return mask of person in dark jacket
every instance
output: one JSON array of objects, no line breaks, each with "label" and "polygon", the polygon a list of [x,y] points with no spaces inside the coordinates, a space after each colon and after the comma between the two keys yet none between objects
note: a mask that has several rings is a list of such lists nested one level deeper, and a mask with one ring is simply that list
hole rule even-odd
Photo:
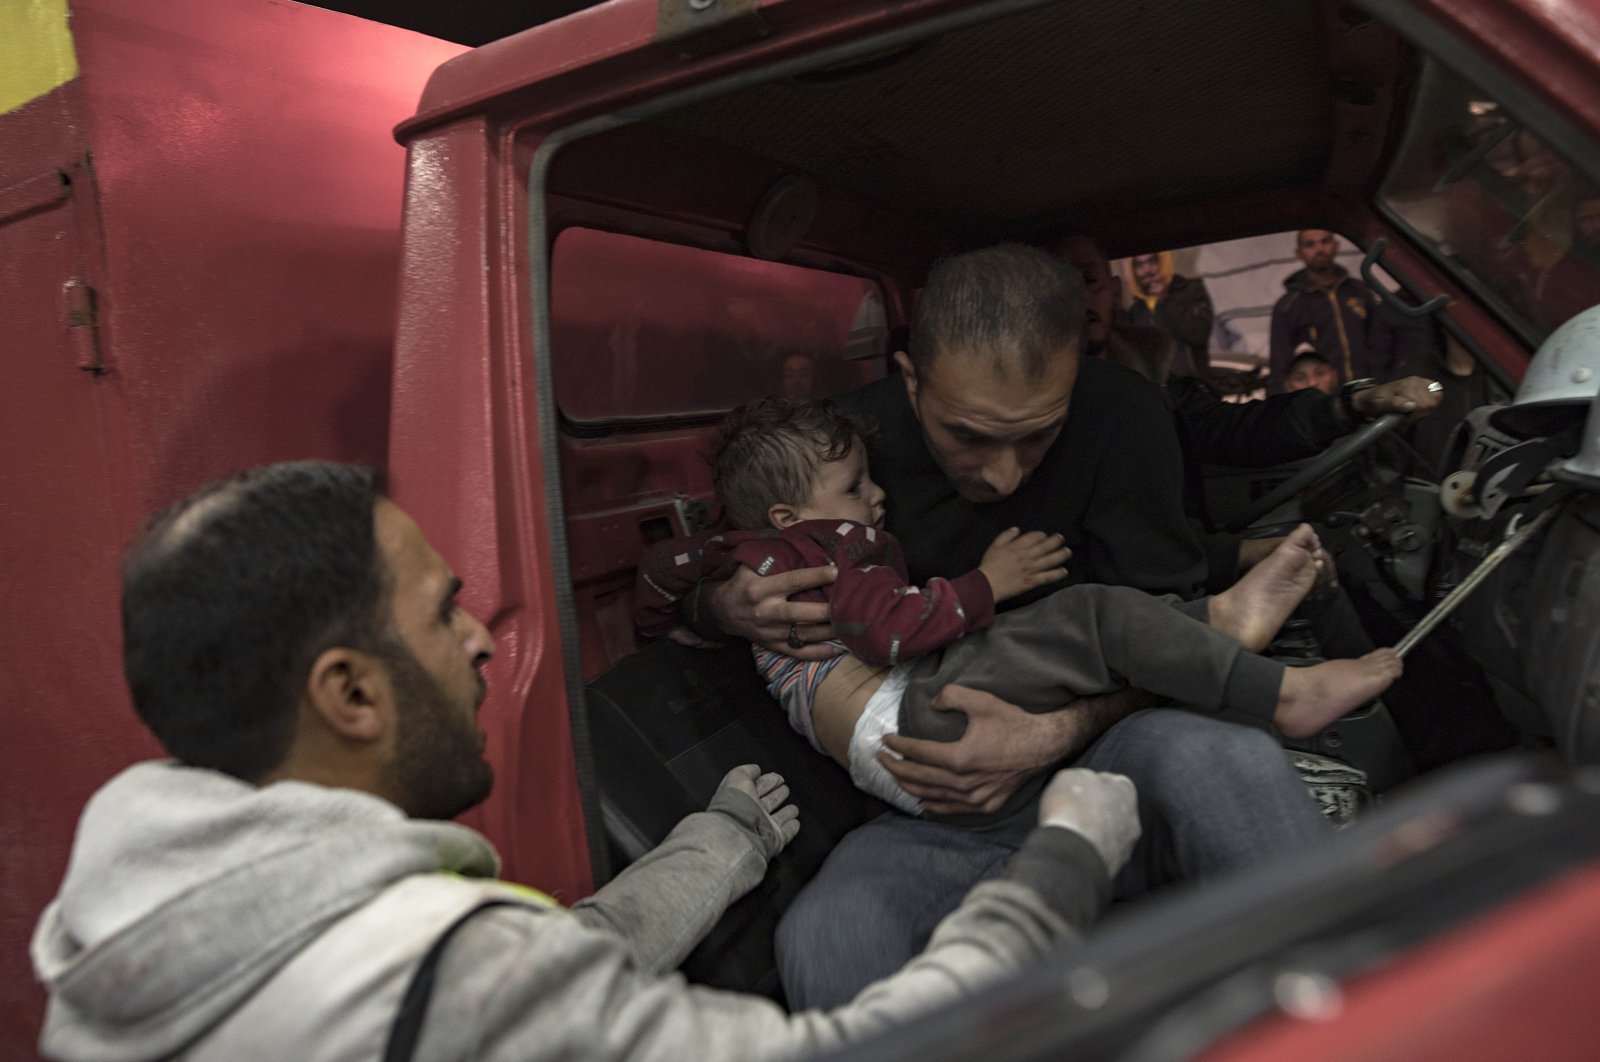
[{"label": "person in dark jacket", "polygon": [[1409,320],[1384,304],[1372,289],[1337,264],[1338,238],[1327,230],[1309,229],[1297,233],[1296,255],[1306,266],[1283,280],[1286,291],[1272,311],[1268,390],[1272,394],[1283,392],[1291,361],[1307,346],[1333,366],[1340,384],[1362,379],[1387,380],[1400,377],[1426,346],[1426,323]]},{"label": "person in dark jacket", "polygon": [[1203,280],[1176,274],[1171,251],[1134,255],[1130,260],[1133,298],[1122,316],[1127,324],[1156,328],[1181,345],[1199,375],[1204,376],[1209,366],[1209,342],[1215,315],[1213,304]]},{"label": "person in dark jacket", "polygon": [[1442,386],[1440,407],[1431,417],[1408,428],[1411,443],[1427,463],[1423,472],[1441,480],[1457,469],[1445,465],[1457,427],[1472,410],[1487,405],[1505,403],[1510,394],[1455,337],[1447,333],[1442,346],[1435,356],[1434,374]]}]

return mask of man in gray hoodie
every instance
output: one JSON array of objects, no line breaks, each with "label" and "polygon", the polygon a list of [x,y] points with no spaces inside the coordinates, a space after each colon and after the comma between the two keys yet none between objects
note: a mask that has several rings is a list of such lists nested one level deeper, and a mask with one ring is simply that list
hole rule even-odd
[{"label": "man in gray hoodie", "polygon": [[124,664],[137,711],[174,759],[135,765],[107,784],[85,808],[60,894],[44,913],[32,944],[34,967],[51,994],[40,1050],[50,1058],[138,1062],[181,1054],[186,1060],[302,1059],[757,1058],[795,1056],[859,1038],[937,1006],[1064,943],[1099,912],[1139,833],[1132,786],[1124,777],[1064,770],[1043,794],[1038,828],[1001,878],[977,886],[910,965],[835,1011],[787,1015],[772,1001],[692,986],[671,972],[800,827],[782,778],[746,764],[729,772],[706,812],[689,815],[661,845],[571,910],[529,889],[495,880],[499,860],[485,838],[448,820],[484,799],[493,784],[475,717],[486,690],[479,670],[494,651],[488,631],[454,601],[462,583],[368,470],[308,461],[257,469],[211,485],[154,518],[124,566]]}]

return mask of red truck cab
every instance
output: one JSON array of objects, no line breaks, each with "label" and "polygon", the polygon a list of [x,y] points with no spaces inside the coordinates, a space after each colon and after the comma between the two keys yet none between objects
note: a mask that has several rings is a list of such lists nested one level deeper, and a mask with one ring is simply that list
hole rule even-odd
[{"label": "red truck cab", "polygon": [[[1473,170],[1476,161],[1429,126],[1472,106],[1556,159],[1572,182],[1600,180],[1600,16],[1589,4],[1449,1],[1114,6],[1032,0],[614,0],[473,51],[293,4],[78,0],[63,60],[52,4],[28,40],[55,42],[56,67],[0,105],[0,219],[4,584],[21,615],[0,644],[6,691],[4,1052],[30,1055],[41,1003],[23,959],[27,934],[65,867],[71,825],[88,794],[124,763],[158,753],[127,710],[117,649],[116,555],[143,515],[232,467],[306,455],[385,464],[394,494],[465,581],[462,599],[498,639],[481,720],[498,785],[468,818],[505,856],[505,876],[573,901],[639,851],[741,743],[796,740],[732,669],[739,656],[638,643],[628,597],[641,550],[699,525],[712,494],[700,452],[718,416],[737,402],[790,385],[836,391],[886,374],[929,265],[941,254],[993,241],[1089,232],[1117,255],[1320,225],[1372,250],[1412,305],[1447,296],[1435,320],[1512,388],[1554,323],[1548,275],[1489,268],[1548,219]],[[1491,1057],[1502,1034],[1530,1057],[1585,1057],[1596,1037],[1568,986],[1595,983],[1597,854],[1570,836],[1593,777],[1510,768],[1435,793],[1427,810],[1327,856],[1107,936],[1088,979],[1070,960],[874,1051],[1110,1055],[1142,1043],[1129,1030],[1185,1018],[1181,1053],[1228,1057]],[[1373,927],[1386,904],[1409,913],[1479,869],[1520,859],[1528,872],[1364,962],[1329,962],[1296,981],[1279,959],[1301,943]],[[791,866],[709,945],[692,974],[710,982],[771,991],[755,940],[806,873]],[[797,794],[818,847],[873,811],[818,757]],[[1536,738],[1580,764],[1599,752],[1549,720],[1573,717],[1525,675],[1507,682]],[[1181,956],[1204,981],[1100,999],[1092,985],[1155,985],[1160,956]],[[1270,967],[1264,1001],[1232,1013],[1207,990]],[[1555,792],[1562,810],[1525,829],[1511,792]],[[1571,552],[1537,558],[1588,587],[1582,515]],[[1365,896],[1365,916],[1332,926],[1318,920],[1333,895]],[[1461,213],[1501,227],[1481,248],[1449,227]],[[1562,296],[1600,303],[1594,276],[1580,268]],[[1553,1019],[1535,1028],[1517,1018],[1532,992]],[[1217,943],[1244,937],[1265,950],[1236,956]]]}]

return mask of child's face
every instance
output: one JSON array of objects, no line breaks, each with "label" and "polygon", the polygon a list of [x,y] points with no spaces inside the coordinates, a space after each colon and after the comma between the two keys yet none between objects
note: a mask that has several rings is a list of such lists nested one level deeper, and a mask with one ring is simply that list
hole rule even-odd
[{"label": "child's face", "polygon": [[808,501],[795,509],[798,518],[804,520],[816,519],[847,520],[869,526],[878,526],[883,518],[885,493],[870,477],[863,445],[857,440],[848,454],[838,460],[824,463],[819,467],[817,485]]}]

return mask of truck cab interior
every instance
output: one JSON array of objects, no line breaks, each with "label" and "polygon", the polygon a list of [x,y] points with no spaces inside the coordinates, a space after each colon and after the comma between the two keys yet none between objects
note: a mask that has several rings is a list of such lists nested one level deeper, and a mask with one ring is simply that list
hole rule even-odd
[{"label": "truck cab interior", "polygon": [[[736,908],[685,969],[706,983],[774,993],[770,927],[839,835],[883,809],[786,728],[740,645],[701,651],[636,638],[630,598],[641,551],[700,528],[717,515],[703,452],[714,423],[733,405],[771,393],[830,395],[891,373],[927,268],[941,255],[1010,239],[1047,245],[1068,232],[1093,236],[1113,257],[1301,228],[1328,228],[1365,252],[1396,312],[1422,322],[1437,349],[1455,343],[1512,392],[1555,327],[1600,300],[1600,257],[1578,221],[1600,187],[1600,139],[1556,98],[1596,79],[1595,67],[1523,70],[1485,44],[1499,24],[1464,28],[1464,4],[1230,0],[1204,4],[1110,5],[1078,2],[921,3],[851,15],[830,4],[662,3],[648,40],[586,68],[615,74],[610,92],[549,60],[568,34],[623,15],[598,7],[445,65],[411,126],[413,188],[434,160],[428,132],[473,107],[497,130],[506,178],[482,204],[510,255],[500,308],[478,327],[501,337],[521,365],[484,371],[483,393],[516,392],[508,422],[536,421],[537,447],[506,463],[544,489],[482,511],[512,541],[529,504],[550,514],[538,557],[555,590],[578,788],[597,882],[649,848],[735,764],[756,758],[790,777],[807,825],[763,887]],[[1186,1057],[1269,1011],[1295,1016],[1293,990],[1362,975],[1595,857],[1576,824],[1595,801],[1594,775],[1570,769],[1600,755],[1595,633],[1600,512],[1590,478],[1549,474],[1579,454],[1592,386],[1550,402],[1520,431],[1483,415],[1460,428],[1452,469],[1480,470],[1529,440],[1561,439],[1498,505],[1426,467],[1387,431],[1335,456],[1307,489],[1258,505],[1298,469],[1213,470],[1210,510],[1218,525],[1271,530],[1304,517],[1320,520],[1375,616],[1380,640],[1398,639],[1559,490],[1560,511],[1411,657],[1425,727],[1471,733],[1435,744],[1389,721],[1399,710],[1378,705],[1338,724],[1305,747],[1363,767],[1377,795],[1397,798],[1310,860],[1270,869],[1229,891],[1199,890],[1115,923],[1082,959],[976,1002],[893,1048],[1043,1055],[1076,1045],[1084,1056]],[[396,474],[444,475],[449,456],[400,440]],[[404,315],[394,424],[426,406],[409,374]],[[1472,752],[1543,749],[1546,759],[1459,765]],[[1284,988],[1285,955],[1307,957],[1305,978]],[[1569,953],[1527,953],[1527,966],[1578,961]],[[408,215],[408,248],[425,246],[429,229]],[[519,64],[553,70],[540,92]]]}]

